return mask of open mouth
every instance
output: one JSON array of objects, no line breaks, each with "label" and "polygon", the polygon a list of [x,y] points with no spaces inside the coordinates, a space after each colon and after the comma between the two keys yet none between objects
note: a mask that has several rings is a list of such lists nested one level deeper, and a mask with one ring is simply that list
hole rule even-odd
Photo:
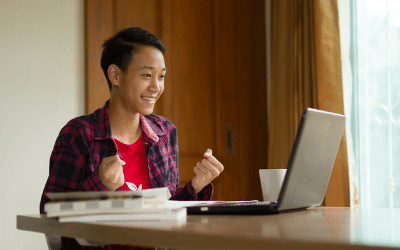
[{"label": "open mouth", "polygon": [[142,99],[146,102],[152,104],[154,104],[156,102],[156,98],[154,97],[146,97],[142,96],[141,99]]}]

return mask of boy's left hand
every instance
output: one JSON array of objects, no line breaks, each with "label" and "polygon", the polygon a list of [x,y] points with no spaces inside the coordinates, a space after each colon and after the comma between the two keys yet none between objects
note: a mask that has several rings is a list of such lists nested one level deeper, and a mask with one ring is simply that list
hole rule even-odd
[{"label": "boy's left hand", "polygon": [[195,176],[192,180],[192,185],[196,193],[200,192],[200,191],[214,179],[219,176],[220,173],[224,170],[224,166],[212,155],[212,151],[211,149],[207,149],[203,156],[205,157],[199,162],[198,161],[194,169]]}]

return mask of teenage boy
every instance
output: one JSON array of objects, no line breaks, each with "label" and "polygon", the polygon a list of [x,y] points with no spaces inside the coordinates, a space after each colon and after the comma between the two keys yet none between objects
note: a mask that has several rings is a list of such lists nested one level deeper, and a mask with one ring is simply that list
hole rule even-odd
[{"label": "teenage boy", "polygon": [[[50,192],[81,191],[136,190],[161,187],[168,187],[173,200],[211,200],[213,189],[211,181],[221,173],[224,167],[212,154],[208,148],[194,168],[194,177],[183,187],[179,187],[178,152],[177,128],[166,118],[152,114],[156,102],[164,90],[164,79],[167,71],[163,55],[165,49],[161,41],[154,35],[140,28],[129,28],[121,31],[104,43],[101,64],[111,92],[110,98],[102,108],[89,115],[78,117],[68,122],[66,126],[62,129],[56,141],[50,160],[50,173],[43,192],[39,211],[44,214],[43,205],[50,200],[44,194]],[[81,248],[74,239],[62,238],[63,249],[95,249],[91,247]]]}]

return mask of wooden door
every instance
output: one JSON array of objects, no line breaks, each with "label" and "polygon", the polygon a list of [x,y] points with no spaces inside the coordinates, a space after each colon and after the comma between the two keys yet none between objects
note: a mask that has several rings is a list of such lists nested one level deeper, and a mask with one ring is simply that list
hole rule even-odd
[{"label": "wooden door", "polygon": [[182,186],[193,177],[193,168],[207,148],[213,149],[213,154],[225,165],[225,172],[213,182],[215,189],[213,199],[226,200],[261,199],[261,189],[258,176],[258,168],[265,168],[267,143],[265,47],[264,1],[254,1],[250,6],[247,1],[213,0],[196,1],[186,0],[157,0],[135,1],[123,0],[93,1],[86,1],[87,112],[89,113],[102,106],[109,97],[106,81],[100,68],[101,45],[104,40],[123,28],[138,26],[150,31],[163,40],[166,50],[165,56],[167,71],[164,94],[156,105],[155,112],[171,120],[178,127],[180,176]]}]

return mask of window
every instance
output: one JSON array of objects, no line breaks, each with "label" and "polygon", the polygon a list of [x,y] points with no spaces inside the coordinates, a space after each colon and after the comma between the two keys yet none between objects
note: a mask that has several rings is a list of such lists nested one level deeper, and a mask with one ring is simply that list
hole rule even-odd
[{"label": "window", "polygon": [[[345,94],[352,97],[346,101],[350,115],[349,125],[346,130],[351,130],[352,152],[348,152],[353,155],[356,175],[357,180],[361,207],[377,207],[400,208],[400,89],[400,0],[351,0],[342,2],[347,2],[350,11],[349,19],[350,33],[348,57],[351,70],[351,81],[346,81],[346,72],[344,68],[344,85],[350,82],[350,86],[344,86]],[[344,13],[341,7],[340,14]]]}]

